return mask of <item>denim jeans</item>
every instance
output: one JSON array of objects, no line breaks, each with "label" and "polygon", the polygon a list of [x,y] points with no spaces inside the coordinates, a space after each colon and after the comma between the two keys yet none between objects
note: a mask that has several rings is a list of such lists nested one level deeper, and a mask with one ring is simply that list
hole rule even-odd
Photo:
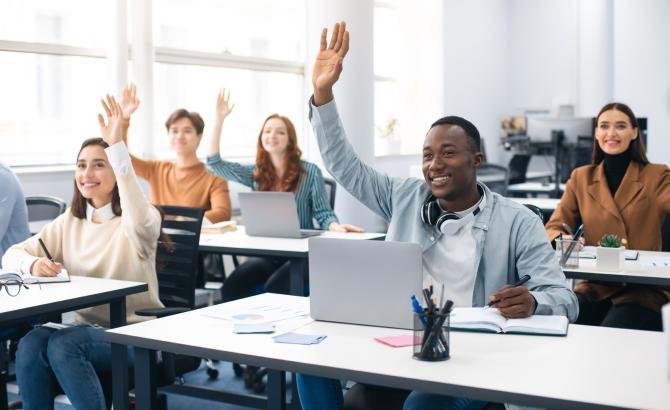
[{"label": "denim jeans", "polygon": [[[331,379],[301,374],[297,374],[297,387],[301,403],[303,410],[342,410],[344,402],[342,387],[338,380]],[[441,395],[412,391],[404,402],[403,410],[480,410],[486,406],[487,402]]]},{"label": "denim jeans", "polygon": [[[96,372],[111,372],[111,344],[105,340],[104,329],[90,325],[81,325],[59,330],[43,327],[35,328],[20,340],[16,357],[16,374],[24,409],[53,409],[57,386],[59,384],[74,407],[79,410],[95,409],[97,410],[106,409],[106,403],[102,387]],[[132,363],[131,356],[128,363]]]}]

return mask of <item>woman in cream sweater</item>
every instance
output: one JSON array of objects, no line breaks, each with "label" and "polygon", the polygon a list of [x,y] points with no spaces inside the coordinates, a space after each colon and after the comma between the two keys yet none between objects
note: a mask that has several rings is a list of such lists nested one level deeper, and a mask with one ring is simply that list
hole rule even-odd
[{"label": "woman in cream sweater", "polygon": [[[131,323],[142,320],[133,313],[139,309],[163,307],[159,299],[155,265],[157,239],[160,233],[161,217],[159,212],[143,195],[121,136],[121,110],[114,98],[107,96],[109,115],[108,124],[99,116],[102,137],[85,140],[78,155],[74,182],[75,189],[70,209],[41,230],[39,234],[10,248],[1,260],[5,269],[36,276],[55,276],[64,268],[72,275],[90,276],[144,282],[148,283],[148,292],[127,297],[127,321]],[[78,325],[60,330],[42,327],[32,330],[20,341],[16,359],[16,374],[25,409],[42,409],[53,408],[56,379],[64,391],[76,409],[106,409],[106,404],[101,385],[96,373],[111,370],[111,344],[105,340],[103,326],[108,326],[108,307],[104,306],[85,309],[77,312]],[[46,259],[37,239],[42,239],[54,260]]]}]

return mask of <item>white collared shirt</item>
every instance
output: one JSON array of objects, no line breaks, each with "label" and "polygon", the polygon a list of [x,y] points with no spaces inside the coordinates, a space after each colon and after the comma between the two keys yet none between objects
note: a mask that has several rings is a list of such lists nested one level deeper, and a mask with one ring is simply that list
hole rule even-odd
[{"label": "white collared shirt", "polygon": [[115,215],[113,211],[112,204],[111,202],[105,205],[100,208],[95,208],[94,206],[87,202],[86,213],[86,218],[88,222],[93,223],[93,217],[94,211],[98,223],[104,223],[112,219]]}]

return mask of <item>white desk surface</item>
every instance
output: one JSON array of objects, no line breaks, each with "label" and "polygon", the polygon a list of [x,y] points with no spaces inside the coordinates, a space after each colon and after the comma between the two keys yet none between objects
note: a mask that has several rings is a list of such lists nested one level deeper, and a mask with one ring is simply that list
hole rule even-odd
[{"label": "white desk surface", "polygon": [[[200,247],[213,248],[220,248],[246,250],[262,252],[271,251],[293,253],[306,257],[308,250],[308,242],[309,238],[293,239],[289,238],[280,238],[249,236],[245,234],[244,226],[238,225],[236,231],[219,234],[201,234],[200,239]],[[341,238],[359,240],[366,240],[383,238],[386,234],[378,233],[342,233],[326,231],[318,237],[331,238]]]},{"label": "white desk surface", "polygon": [[[29,289],[22,289],[18,295],[14,297],[9,296],[3,288],[0,294],[0,322],[12,320],[22,317],[27,317],[41,313],[34,310],[40,307],[46,309],[50,306],[57,310],[72,303],[80,303],[103,304],[105,300],[109,300],[130,294],[146,291],[147,287],[146,283],[88,277],[76,276],[70,276],[71,282],[41,284],[41,288],[36,284],[29,285]],[[104,301],[99,303],[95,301]]]},{"label": "white desk surface", "polygon": [[550,211],[554,211],[560,202],[560,199],[552,198],[523,198],[511,197],[510,199],[520,204],[531,204],[536,206],[543,210]]},{"label": "white desk surface", "polygon": [[564,268],[563,270],[567,278],[583,279],[615,282],[636,283],[640,284],[666,286],[670,286],[670,267],[653,267],[647,266],[650,260],[670,259],[670,253],[665,252],[639,251],[639,255],[637,260],[633,261],[626,260],[622,271],[617,272],[601,271],[597,270],[596,259],[579,259],[579,267],[575,268]]},{"label": "white desk surface", "polygon": [[664,353],[667,349],[664,333],[571,325],[567,337],[503,335],[461,332],[450,332],[451,360],[432,363],[412,359],[412,347],[392,348],[374,341],[375,337],[411,334],[406,330],[391,329],[322,322],[313,322],[299,329],[299,333],[328,335],[319,345],[300,345],[273,343],[269,335],[236,335],[231,332],[229,322],[203,316],[203,312],[213,307],[109,330],[108,335],[113,342],[204,357],[266,366],[270,368],[446,394],[545,407],[579,408],[601,406],[646,409],[667,409],[670,402],[670,379]]},{"label": "white desk surface", "polygon": [[[508,185],[508,192],[530,192],[545,193],[552,192],[555,187],[555,183],[528,182]],[[560,190],[565,191],[565,184],[561,183],[559,186]]]}]

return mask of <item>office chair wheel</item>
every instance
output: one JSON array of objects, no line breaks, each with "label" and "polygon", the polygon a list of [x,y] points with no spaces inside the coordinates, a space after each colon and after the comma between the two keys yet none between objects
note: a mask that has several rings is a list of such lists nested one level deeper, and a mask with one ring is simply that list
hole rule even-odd
[{"label": "office chair wheel", "polygon": [[218,369],[214,368],[210,368],[208,367],[206,371],[209,378],[209,379],[213,380],[218,378],[219,373]]},{"label": "office chair wheel", "polygon": [[244,371],[244,382],[245,388],[250,389],[252,388],[255,382],[255,377],[257,372],[259,368],[255,366],[251,366],[247,365],[245,370]]},{"label": "office chair wheel", "polygon": [[263,393],[265,389],[265,384],[262,380],[254,380],[253,384],[252,385],[252,389],[254,393],[259,394]]},{"label": "office chair wheel", "polygon": [[243,376],[245,372],[244,368],[240,364],[236,363],[233,363],[233,370],[236,377],[241,377]]}]

